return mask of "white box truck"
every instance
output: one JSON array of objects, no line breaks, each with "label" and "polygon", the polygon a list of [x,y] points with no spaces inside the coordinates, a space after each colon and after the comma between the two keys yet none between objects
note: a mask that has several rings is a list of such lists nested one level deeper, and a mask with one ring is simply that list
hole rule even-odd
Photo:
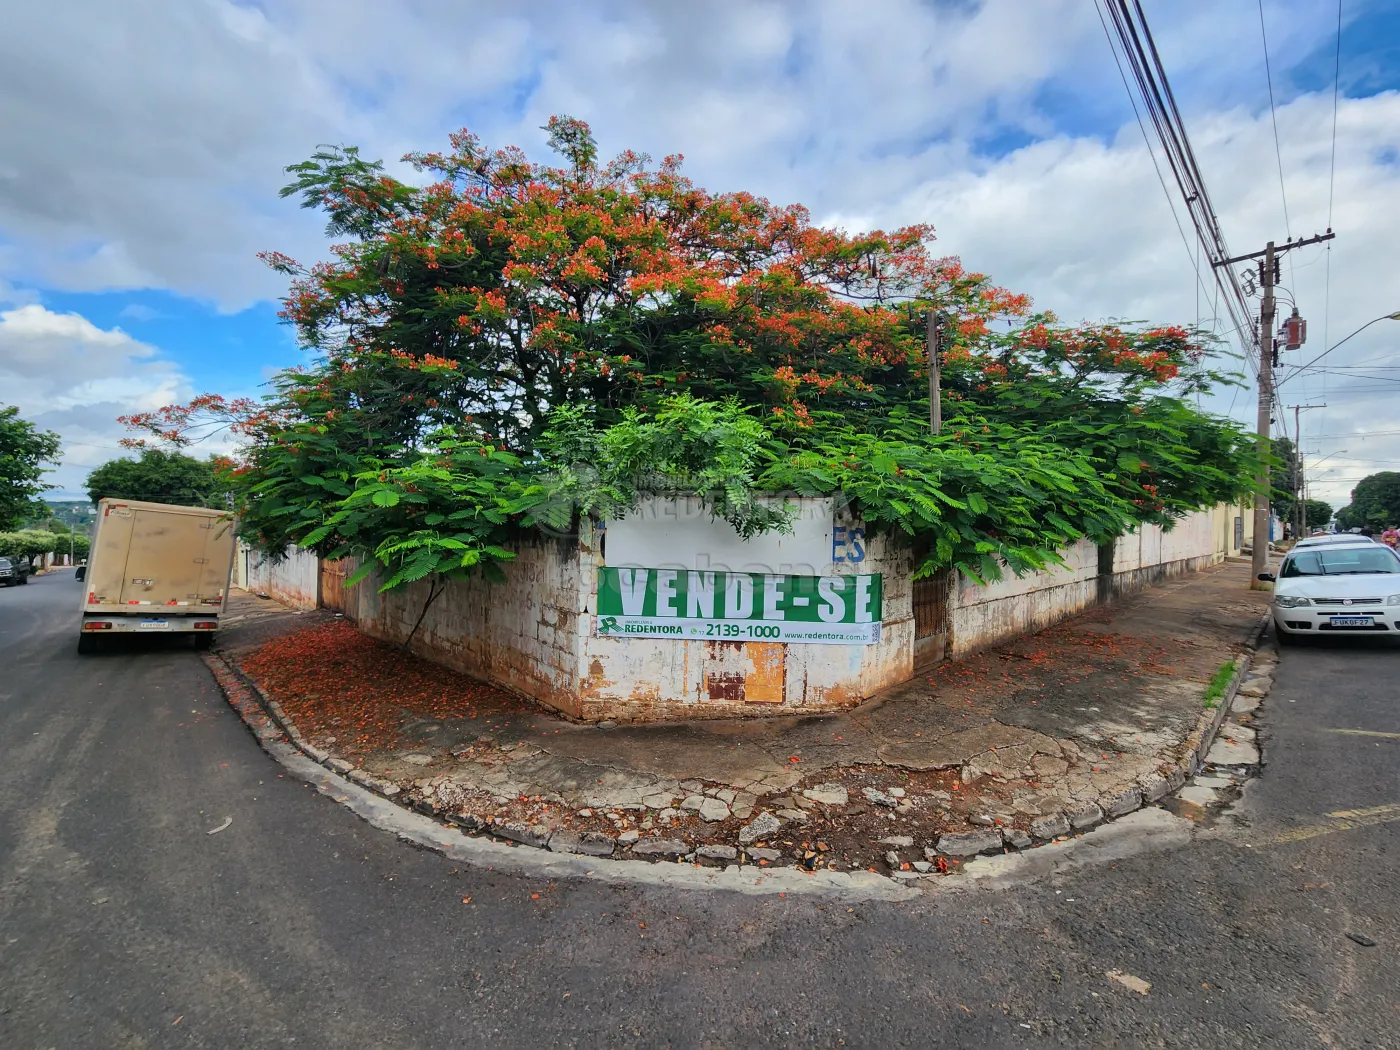
[{"label": "white box truck", "polygon": [[95,652],[101,638],[116,633],[190,634],[197,649],[211,645],[227,595],[236,544],[232,514],[220,510],[105,498],[100,500],[85,579],[79,653]]}]

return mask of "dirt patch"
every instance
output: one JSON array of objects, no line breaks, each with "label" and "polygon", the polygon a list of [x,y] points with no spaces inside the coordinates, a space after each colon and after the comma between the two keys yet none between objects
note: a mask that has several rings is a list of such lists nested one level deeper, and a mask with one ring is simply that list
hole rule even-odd
[{"label": "dirt patch", "polygon": [[428,662],[415,655],[363,635],[349,622],[336,621],[278,637],[241,656],[240,665],[269,695],[277,699],[304,737],[354,763],[374,752],[397,748],[406,729],[427,721],[462,720],[493,728],[534,712],[534,707],[495,687]]}]

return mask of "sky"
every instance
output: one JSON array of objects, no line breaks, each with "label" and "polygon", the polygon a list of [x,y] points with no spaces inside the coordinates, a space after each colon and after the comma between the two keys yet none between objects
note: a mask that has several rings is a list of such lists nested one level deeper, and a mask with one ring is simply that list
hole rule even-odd
[{"label": "sky", "polygon": [[[513,144],[544,160],[544,121],[558,112],[590,121],[603,152],[684,153],[686,172],[701,185],[805,203],[819,222],[853,230],[931,222],[938,248],[1071,321],[1112,319],[1217,325],[1213,286],[1175,222],[1185,210],[1163,191],[1091,0],[695,0],[542,0],[529,4],[473,0],[184,0],[74,1],[10,6],[0,41],[0,399],[65,439],[54,495],[78,494],[89,469],[121,454],[119,416],[209,392],[256,396],[271,375],[305,356],[276,314],[286,280],[258,262],[258,251],[277,250],[309,263],[327,254],[322,220],[277,197],[284,170],[324,143],[355,145],[405,178],[404,152],[445,148],[448,133],[466,126],[491,145]],[[1282,285],[1309,321],[1309,345],[1285,356],[1283,405],[1323,405],[1300,412],[1312,494],[1342,506],[1354,482],[1400,458],[1400,321],[1378,321],[1318,364],[1334,370],[1289,373],[1367,322],[1400,309],[1400,15],[1400,0],[1343,0],[1334,161],[1334,92],[1338,10],[1329,0],[1274,0],[1260,6],[1258,0],[1143,0],[1231,251],[1335,228],[1334,242],[1289,253]],[[1212,398],[1208,407],[1253,422],[1254,392],[1235,389]]]}]

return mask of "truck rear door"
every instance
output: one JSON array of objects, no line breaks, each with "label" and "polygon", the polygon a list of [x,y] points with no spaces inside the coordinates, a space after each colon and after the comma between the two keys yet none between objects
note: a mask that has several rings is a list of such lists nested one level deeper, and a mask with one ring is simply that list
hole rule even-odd
[{"label": "truck rear door", "polygon": [[200,587],[201,597],[206,601],[225,598],[236,545],[234,523],[231,518],[213,518],[208,521],[213,527],[205,530],[208,537],[205,549],[205,563],[201,566]]},{"label": "truck rear door", "polygon": [[108,605],[118,602],[122,593],[131,534],[136,511],[123,505],[104,503],[89,560],[89,571],[86,576],[86,586],[92,597],[91,604]]},{"label": "truck rear door", "polygon": [[[216,528],[227,528],[227,524],[212,517],[141,508],[130,508],[133,515],[129,548],[119,601],[122,605],[178,606],[193,607],[222,590],[223,581],[214,585],[211,594],[203,591],[208,579],[210,538]],[[227,558],[222,573],[227,571]]]}]

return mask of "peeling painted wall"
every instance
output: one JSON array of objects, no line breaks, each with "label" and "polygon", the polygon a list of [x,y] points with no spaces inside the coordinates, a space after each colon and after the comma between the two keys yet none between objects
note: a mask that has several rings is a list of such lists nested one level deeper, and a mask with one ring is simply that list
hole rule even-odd
[{"label": "peeling painted wall", "polygon": [[314,554],[299,548],[289,548],[281,560],[273,560],[241,543],[235,558],[235,584],[252,593],[265,593],[292,607],[305,610],[316,608],[318,604],[319,560]]}]

